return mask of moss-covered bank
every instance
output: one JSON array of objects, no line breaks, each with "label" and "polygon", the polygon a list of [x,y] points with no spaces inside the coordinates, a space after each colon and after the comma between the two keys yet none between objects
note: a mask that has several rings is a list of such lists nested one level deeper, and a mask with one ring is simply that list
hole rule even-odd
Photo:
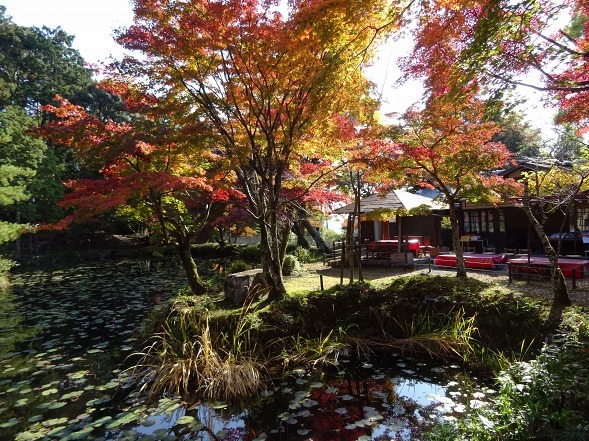
[{"label": "moss-covered bank", "polygon": [[529,358],[557,333],[566,332],[586,340],[588,319],[584,312],[571,309],[555,311],[549,305],[539,303],[506,289],[474,279],[458,279],[454,277],[418,275],[398,277],[386,288],[377,289],[366,283],[335,287],[325,292],[299,293],[279,302],[247,304],[241,309],[208,299],[180,296],[173,299],[153,315],[145,330],[151,337],[149,347],[135,373],[148,382],[155,396],[163,391],[239,401],[254,393],[273,376],[307,362],[332,362],[343,352],[355,352],[360,356],[368,351],[402,350],[432,357],[452,358],[476,365],[489,371],[505,366],[511,359]]}]

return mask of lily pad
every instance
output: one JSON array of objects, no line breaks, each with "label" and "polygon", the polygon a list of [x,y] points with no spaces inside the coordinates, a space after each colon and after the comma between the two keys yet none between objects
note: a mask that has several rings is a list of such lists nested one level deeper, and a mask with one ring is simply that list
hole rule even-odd
[{"label": "lily pad", "polygon": [[62,441],[76,440],[85,439],[91,434],[95,427],[89,426],[79,431],[74,432],[63,438]]},{"label": "lily pad", "polygon": [[41,392],[41,395],[46,396],[51,394],[58,393],[58,389],[54,388],[50,388],[52,389],[47,389]]},{"label": "lily pad", "polygon": [[66,403],[68,402],[63,402],[59,401],[57,402],[51,403],[48,407],[48,409],[55,410],[53,409],[58,409],[68,404]]},{"label": "lily pad", "polygon": [[115,428],[120,426],[124,424],[127,424],[135,421],[139,419],[140,415],[136,413],[132,412],[126,412],[128,413],[124,413],[121,415],[117,416],[115,420],[109,423],[106,427],[109,429]]},{"label": "lily pad", "polygon": [[8,421],[4,423],[0,424],[0,427],[3,428],[7,428],[12,427],[18,424],[20,420],[17,418],[13,418]]},{"label": "lily pad", "polygon": [[189,424],[195,421],[195,419],[193,416],[185,415],[181,417],[175,422],[178,424]]}]

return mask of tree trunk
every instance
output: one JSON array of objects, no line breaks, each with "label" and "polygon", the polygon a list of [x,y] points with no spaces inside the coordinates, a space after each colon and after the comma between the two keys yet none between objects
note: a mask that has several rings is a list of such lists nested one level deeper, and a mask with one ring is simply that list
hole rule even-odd
[{"label": "tree trunk", "polygon": [[278,233],[278,228],[276,224],[272,225],[272,230],[266,225],[262,224],[260,227],[261,239],[260,243],[261,247],[262,263],[265,278],[270,288],[268,301],[279,300],[285,297],[286,292],[282,272],[282,260],[284,253],[280,251],[286,248],[285,244],[280,245],[280,239]]},{"label": "tree trunk", "polygon": [[329,246],[324,240],[321,235],[316,228],[312,226],[308,219],[304,218],[301,221],[302,226],[307,230],[313,239],[317,247],[321,249],[325,252],[329,252],[332,250]]},{"label": "tree trunk", "polygon": [[306,238],[304,236],[304,229],[302,223],[302,219],[301,221],[295,222],[292,228],[293,233],[297,236],[297,246],[300,246],[306,249],[310,249],[310,245]]},{"label": "tree trunk", "polygon": [[188,283],[193,294],[198,296],[203,294],[206,292],[206,288],[199,275],[198,272],[197,266],[192,256],[190,248],[190,240],[187,238],[177,238],[177,249],[184,269],[187,277]]},{"label": "tree trunk", "polygon": [[450,219],[451,223],[452,231],[452,240],[456,258],[457,273],[457,277],[467,277],[466,267],[464,260],[463,251],[460,240],[460,232],[458,218],[453,198],[448,198]]},{"label": "tree trunk", "polygon": [[536,234],[542,243],[545,252],[550,262],[551,280],[551,285],[554,297],[553,302],[565,305],[571,305],[571,301],[569,295],[568,288],[566,281],[558,264],[558,254],[554,249],[547,236],[545,233],[543,226],[538,220],[534,214],[529,203],[529,199],[526,194],[523,199],[523,209]]},{"label": "tree trunk", "polygon": [[348,259],[349,267],[349,284],[353,284],[354,280],[355,252],[354,251],[354,231],[355,217],[355,213],[350,213],[348,216],[348,227],[347,232],[346,247],[349,251],[347,255]]}]

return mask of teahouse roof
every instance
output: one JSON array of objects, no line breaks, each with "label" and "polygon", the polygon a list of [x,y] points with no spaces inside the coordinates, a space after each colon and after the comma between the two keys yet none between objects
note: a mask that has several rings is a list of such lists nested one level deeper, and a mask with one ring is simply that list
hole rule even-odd
[{"label": "teahouse roof", "polygon": [[[424,205],[428,206],[433,210],[443,210],[447,208],[445,204],[435,201],[432,199],[424,196],[399,189],[391,191],[385,195],[375,194],[361,199],[360,208],[360,213],[368,213],[378,209],[382,209],[395,210],[403,208],[406,210],[410,210],[419,206]],[[349,214],[354,212],[354,203],[335,209],[334,214]]]}]

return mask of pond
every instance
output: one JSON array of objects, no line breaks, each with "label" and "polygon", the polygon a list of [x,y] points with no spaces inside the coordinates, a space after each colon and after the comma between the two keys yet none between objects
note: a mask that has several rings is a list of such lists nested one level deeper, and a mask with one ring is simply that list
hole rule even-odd
[{"label": "pond", "polygon": [[173,397],[165,397],[147,407],[125,369],[129,364],[127,356],[140,349],[139,329],[148,312],[171,291],[183,284],[182,272],[174,266],[141,261],[109,261],[62,268],[33,270],[15,274],[12,288],[2,295],[0,306],[0,439],[33,440],[113,439],[130,440],[218,439],[235,440],[326,440],[415,439],[433,423],[457,418],[474,408],[484,405],[485,397],[494,392],[478,384],[477,380],[456,365],[427,363],[392,353],[387,359],[362,363],[346,360],[324,372],[297,370],[287,377],[276,382],[243,410],[229,408],[225,403],[187,404]]}]

